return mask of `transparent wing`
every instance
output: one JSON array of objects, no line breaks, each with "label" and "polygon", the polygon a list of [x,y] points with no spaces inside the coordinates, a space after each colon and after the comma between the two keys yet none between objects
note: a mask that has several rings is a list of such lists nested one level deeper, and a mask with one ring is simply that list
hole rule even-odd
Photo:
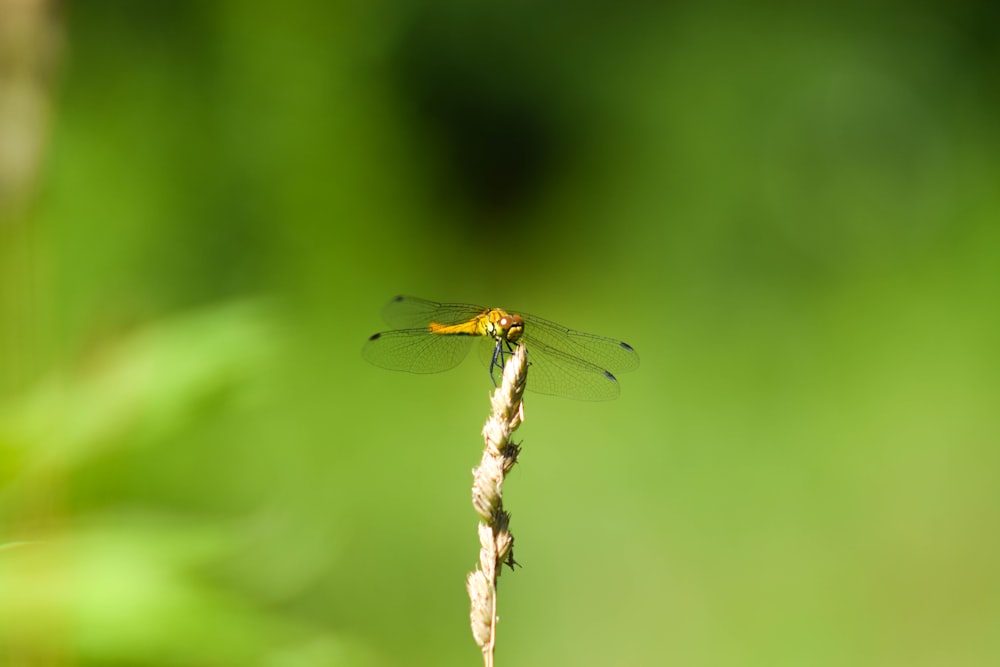
[{"label": "transparent wing", "polygon": [[620,392],[620,388],[615,376],[606,370],[579,357],[573,356],[536,340],[525,342],[529,364],[526,387],[529,391],[581,400],[611,400],[617,398]]},{"label": "transparent wing", "polygon": [[443,371],[456,367],[467,355],[475,336],[434,335],[426,327],[417,329],[405,329],[374,334],[363,347],[362,354],[367,361],[383,368],[414,373],[434,373]]},{"label": "transparent wing", "polygon": [[633,370],[639,366],[639,358],[634,349],[623,341],[570,329],[551,321],[535,316],[521,313],[526,323],[522,338],[527,344],[529,351],[534,347],[554,348],[569,356],[578,358],[602,369],[615,373]]},{"label": "transparent wing", "polygon": [[[619,384],[612,374],[599,367],[540,343],[526,343],[529,365],[526,387],[527,391],[581,400],[593,401],[610,400],[617,398],[620,392]],[[477,351],[484,366],[489,370],[495,346],[484,339],[477,346]],[[495,385],[499,386],[502,381],[503,370],[502,366],[512,355],[505,344],[503,358],[498,365],[492,367],[492,377]]]},{"label": "transparent wing", "polygon": [[455,324],[467,322],[489,309],[469,304],[439,303],[409,296],[397,296],[385,306],[382,313],[384,319],[390,326],[401,329],[416,328],[426,328],[431,321],[443,324]]}]

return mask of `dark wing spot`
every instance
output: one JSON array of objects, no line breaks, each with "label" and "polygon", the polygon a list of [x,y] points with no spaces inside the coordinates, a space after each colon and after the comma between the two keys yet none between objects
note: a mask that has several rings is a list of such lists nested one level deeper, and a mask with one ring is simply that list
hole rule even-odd
[{"label": "dark wing spot", "polygon": [[614,375],[609,372],[605,370],[603,372],[606,378],[613,382],[617,383],[617,380]]},{"label": "dark wing spot", "polygon": [[381,337],[382,333],[375,333],[367,340],[372,341],[376,340]]},{"label": "dark wing spot", "polygon": [[395,302],[399,302],[404,300],[405,298],[405,296],[401,295],[397,295],[399,296],[394,297],[392,301]]},{"label": "dark wing spot", "polygon": [[619,342],[620,346],[625,349],[629,351],[634,351],[634,350],[631,346],[624,342]]}]

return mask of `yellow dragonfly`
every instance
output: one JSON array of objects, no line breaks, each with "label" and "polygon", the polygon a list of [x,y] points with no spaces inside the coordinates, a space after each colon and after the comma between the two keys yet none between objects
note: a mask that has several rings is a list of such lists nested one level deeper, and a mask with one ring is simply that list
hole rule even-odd
[{"label": "yellow dragonfly", "polygon": [[408,296],[397,296],[383,310],[384,319],[397,330],[376,333],[369,338],[363,350],[363,357],[375,365],[388,369],[416,373],[435,373],[454,368],[465,358],[476,339],[490,342],[480,347],[494,385],[500,381],[504,364],[519,344],[525,344],[530,364],[526,389],[536,392],[582,400],[608,400],[616,398],[621,390],[614,373],[632,370],[638,366],[639,358],[634,349],[622,341],[577,331],[529,314],[467,304],[439,303]]}]

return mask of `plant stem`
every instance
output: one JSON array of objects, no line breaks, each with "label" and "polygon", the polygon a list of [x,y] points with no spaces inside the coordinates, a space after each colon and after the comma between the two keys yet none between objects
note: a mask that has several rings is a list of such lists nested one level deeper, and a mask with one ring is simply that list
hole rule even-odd
[{"label": "plant stem", "polygon": [[525,347],[520,345],[505,366],[502,383],[494,392],[491,398],[492,412],[483,429],[485,446],[480,465],[473,472],[472,504],[481,519],[478,530],[481,548],[478,568],[467,576],[467,588],[471,602],[470,618],[473,637],[482,650],[485,667],[493,667],[496,639],[497,609],[496,596],[498,578],[503,564],[513,567],[513,537],[508,530],[510,517],[502,506],[502,485],[507,474],[516,462],[521,447],[511,441],[511,436],[524,420],[522,396],[525,386],[528,366]]}]

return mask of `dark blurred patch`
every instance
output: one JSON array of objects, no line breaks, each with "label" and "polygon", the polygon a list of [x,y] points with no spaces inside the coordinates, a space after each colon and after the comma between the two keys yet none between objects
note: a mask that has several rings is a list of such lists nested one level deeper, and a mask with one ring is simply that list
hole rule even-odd
[{"label": "dark blurred patch", "polygon": [[546,41],[544,20],[529,24],[524,13],[502,8],[460,11],[432,5],[415,17],[403,33],[392,61],[392,76],[418,130],[426,128],[436,160],[428,160],[433,187],[440,188],[442,196],[472,210],[458,217],[475,222],[475,230],[489,231],[481,220],[503,218],[505,225],[517,225],[518,215],[533,206],[569,162],[570,150],[581,136],[577,130],[578,106],[570,103],[573,96]]},{"label": "dark blurred patch", "polygon": [[[961,3],[934,3],[933,8],[938,20],[943,20],[953,29],[958,30],[967,49],[972,66],[981,66],[985,72],[996,72],[993,68],[1000,56],[1000,42],[997,38],[1000,21],[1000,4],[989,0],[974,0]],[[996,91],[996,82],[993,78],[993,90]]]}]

